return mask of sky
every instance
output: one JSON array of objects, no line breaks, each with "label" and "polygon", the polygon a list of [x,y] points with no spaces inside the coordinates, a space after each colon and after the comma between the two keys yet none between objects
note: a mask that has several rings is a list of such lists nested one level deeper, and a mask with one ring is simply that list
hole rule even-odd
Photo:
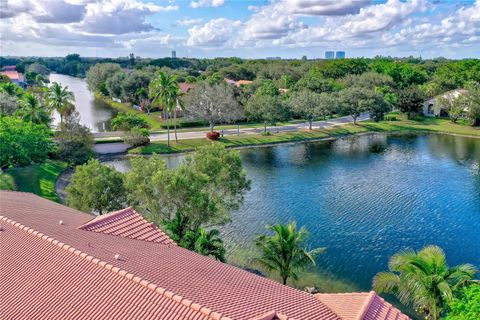
[{"label": "sky", "polygon": [[126,56],[131,52],[137,56],[155,58],[169,56],[174,49],[179,57],[211,58],[220,57],[263,58],[267,57],[300,58],[305,55],[309,58],[323,58],[325,51],[345,51],[347,57],[373,57],[377,55],[401,57],[408,56],[430,58],[443,56],[449,58],[480,58],[480,0],[269,0],[110,0],[0,0],[0,55],[27,56],[64,56],[70,53],[78,53],[82,56],[113,57]]}]

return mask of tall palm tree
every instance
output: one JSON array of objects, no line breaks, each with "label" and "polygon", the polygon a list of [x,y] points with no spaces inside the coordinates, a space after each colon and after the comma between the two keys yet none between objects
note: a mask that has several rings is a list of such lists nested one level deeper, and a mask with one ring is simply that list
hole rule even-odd
[{"label": "tall palm tree", "polygon": [[62,125],[64,116],[72,113],[75,109],[74,104],[75,98],[73,92],[68,91],[68,86],[62,87],[60,83],[54,82],[52,86],[49,87],[47,93],[47,97],[46,95],[48,105],[51,110],[56,110],[60,115],[60,125]]},{"label": "tall palm tree", "polygon": [[19,86],[11,82],[9,82],[1,84],[0,89],[2,91],[6,93],[11,96],[20,97],[23,93],[23,89]]},{"label": "tall palm tree", "polygon": [[157,78],[152,81],[149,88],[151,101],[154,103],[163,105],[164,109],[165,118],[167,122],[167,145],[170,146],[170,130],[169,115],[172,110],[174,110],[176,104],[175,95],[178,88],[177,80],[175,76],[171,76],[163,72],[160,72]]},{"label": "tall palm tree", "polygon": [[443,251],[439,246],[427,246],[418,252],[411,250],[400,251],[391,257],[389,263],[389,272],[381,272],[376,275],[373,281],[373,287],[377,292],[394,294],[403,304],[411,306],[418,312],[423,315],[425,319],[434,320],[439,319],[448,303],[452,301],[454,292],[458,288],[473,279],[476,270],[474,266],[469,264],[463,264],[451,268],[447,265],[445,255]]},{"label": "tall palm tree", "polygon": [[173,92],[171,93],[173,94],[172,96],[175,102],[175,105],[173,109],[174,115],[174,125],[175,141],[178,142],[177,131],[177,109],[180,108],[183,110],[184,108],[184,104],[182,100],[180,99],[183,95],[183,94],[179,87],[177,85],[177,89]]},{"label": "tall palm tree", "polygon": [[269,271],[277,271],[282,279],[283,284],[286,285],[288,278],[298,280],[298,271],[312,265],[315,265],[315,257],[326,250],[325,248],[318,248],[311,250],[307,250],[304,246],[308,233],[304,226],[297,230],[295,221],[286,225],[280,224],[269,226],[266,228],[274,233],[270,236],[264,235],[257,236],[255,243],[261,252],[261,257],[257,259],[259,263]]},{"label": "tall palm tree", "polygon": [[38,98],[34,94],[30,93],[26,93],[23,98],[19,100],[19,104],[20,108],[18,111],[18,113],[25,121],[37,124],[49,124],[50,120],[49,114],[41,104]]}]

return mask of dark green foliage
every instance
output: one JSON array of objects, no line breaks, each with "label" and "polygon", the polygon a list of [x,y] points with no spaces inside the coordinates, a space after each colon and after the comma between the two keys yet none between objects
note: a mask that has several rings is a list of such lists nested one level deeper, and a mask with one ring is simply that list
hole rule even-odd
[{"label": "dark green foliage", "polygon": [[149,137],[149,131],[144,128],[134,127],[130,129],[132,130],[126,132],[123,137],[123,141],[128,144],[134,147],[140,146],[148,144],[150,140]]},{"label": "dark green foliage", "polygon": [[98,160],[94,159],[85,164],[76,167],[75,172],[72,176],[70,183],[66,189],[67,193],[66,202],[68,206],[87,212],[93,212],[101,214],[120,209],[125,207],[126,203],[126,195],[123,183],[123,176],[113,168],[101,164]]},{"label": "dark green foliage", "polygon": [[397,106],[399,110],[407,114],[410,119],[411,113],[418,113],[421,111],[424,100],[425,99],[423,94],[418,87],[413,86],[400,90],[397,95]]},{"label": "dark green foliage", "polygon": [[54,150],[54,146],[51,129],[44,125],[39,125],[25,122],[17,118],[9,116],[0,117],[0,168],[19,166],[25,166],[35,162],[40,162],[46,160],[49,153]]},{"label": "dark green foliage", "polygon": [[15,191],[16,189],[16,187],[15,182],[13,177],[7,173],[4,173],[0,171],[0,190],[6,190]]},{"label": "dark green foliage", "polygon": [[113,129],[116,130],[128,131],[135,127],[142,128],[148,128],[149,126],[147,122],[142,118],[136,114],[132,113],[129,113],[119,112],[116,117],[111,120],[111,124]]},{"label": "dark green foliage", "polygon": [[349,74],[360,74],[366,72],[368,69],[368,63],[366,59],[344,59],[328,61],[328,62],[320,67],[322,75],[326,78],[330,78],[337,79],[341,78]]}]

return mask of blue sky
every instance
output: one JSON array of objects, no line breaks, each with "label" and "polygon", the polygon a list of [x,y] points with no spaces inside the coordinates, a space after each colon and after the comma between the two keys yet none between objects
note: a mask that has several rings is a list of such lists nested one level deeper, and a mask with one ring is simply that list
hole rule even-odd
[{"label": "blue sky", "polygon": [[304,55],[310,58],[323,57],[326,50],[345,50],[348,57],[384,55],[397,56],[421,56],[427,58],[442,56],[454,58],[480,57],[480,0],[459,1],[451,0],[274,0],[267,1],[215,0],[190,0],[186,1],[159,0],[2,0],[0,30],[2,36],[0,47],[2,55],[62,56],[74,52],[86,56],[118,57],[127,55],[131,52],[143,57],[168,57],[173,49],[179,57],[199,57],[237,56],[244,58],[262,58],[270,56],[279,56],[285,58],[300,58]]}]

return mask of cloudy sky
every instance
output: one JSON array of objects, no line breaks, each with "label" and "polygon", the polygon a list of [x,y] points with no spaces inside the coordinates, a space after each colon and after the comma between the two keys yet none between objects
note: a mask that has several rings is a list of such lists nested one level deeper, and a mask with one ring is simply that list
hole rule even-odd
[{"label": "cloudy sky", "polygon": [[131,52],[143,57],[162,57],[170,55],[171,50],[176,50],[179,57],[203,57],[236,56],[246,58],[259,58],[271,56],[280,56],[284,58],[299,58],[304,54],[310,58],[323,57],[326,50],[345,50],[349,57],[384,55],[399,56],[420,56],[428,58],[442,56],[454,58],[480,57],[480,0],[273,0],[267,1],[243,0],[61,0],[0,0],[1,6],[0,35],[0,55],[45,56],[63,56],[69,53],[79,53],[83,56],[115,57],[127,55]]}]

